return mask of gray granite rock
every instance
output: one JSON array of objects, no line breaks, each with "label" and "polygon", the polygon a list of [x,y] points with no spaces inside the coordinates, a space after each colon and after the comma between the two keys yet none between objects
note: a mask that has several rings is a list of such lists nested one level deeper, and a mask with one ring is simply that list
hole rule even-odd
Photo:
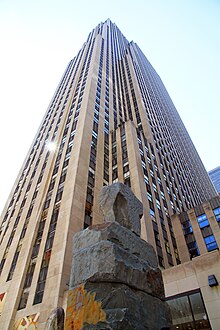
[{"label": "gray granite rock", "polygon": [[79,232],[74,235],[73,244],[73,255],[77,254],[80,251],[102,241],[108,241],[112,242],[126,250],[127,252],[132,254],[143,260],[149,264],[149,266],[154,268],[158,267],[157,257],[155,251],[151,245],[136,235],[135,235],[128,229],[120,225],[116,222],[108,222],[108,223],[91,226],[85,230]]},{"label": "gray granite rock", "polygon": [[[170,311],[168,305],[163,301],[144,292],[135,290],[126,285],[124,285],[117,283],[92,283],[88,282],[85,286],[86,291],[92,293],[96,292],[96,300],[102,302],[102,307],[106,314],[106,323],[103,323],[101,328],[97,327],[97,329],[108,329],[120,330],[124,329],[151,330],[158,330],[164,328],[168,328],[171,323]],[[88,325],[82,328],[84,329],[96,329]]]},{"label": "gray granite rock", "polygon": [[100,197],[99,201],[100,205],[100,209],[102,210],[104,217],[104,222],[108,222],[117,221],[120,225],[125,227],[129,229],[135,233],[139,236],[141,231],[140,220],[143,214],[143,205],[132,192],[128,186],[118,182],[111,185],[103,187],[100,193]]},{"label": "gray granite rock", "polygon": [[[157,269],[150,266],[146,258],[145,260],[136,255],[131,253],[122,246],[107,240],[102,240],[86,248],[79,249],[75,252],[74,250],[71,276],[70,281],[70,288],[85,282],[87,281],[98,282],[116,282],[126,284],[138,290],[142,290],[153,295],[164,299],[164,289],[161,272],[158,267]],[[82,235],[81,237],[82,241],[84,238]]]}]

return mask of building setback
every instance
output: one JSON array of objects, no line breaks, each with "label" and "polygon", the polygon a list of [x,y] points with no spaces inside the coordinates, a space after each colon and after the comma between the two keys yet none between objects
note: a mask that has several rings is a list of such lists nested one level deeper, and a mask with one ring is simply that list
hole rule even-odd
[{"label": "building setback", "polygon": [[160,78],[138,46],[133,42],[128,42],[115,24],[108,20],[96,27],[89,35],[78,54],[68,65],[53,97],[16,181],[2,214],[0,232],[0,283],[1,307],[0,328],[9,329],[23,321],[26,315],[38,322],[38,329],[43,329],[50,310],[58,306],[65,306],[69,280],[73,234],[93,224],[102,222],[102,217],[99,211],[98,196],[101,187],[118,181],[126,183],[144,204],[144,215],[142,219],[142,238],[152,244],[156,250],[160,267],[167,269],[181,263],[171,218],[173,214],[182,212],[213,197],[216,193],[198,154]]}]

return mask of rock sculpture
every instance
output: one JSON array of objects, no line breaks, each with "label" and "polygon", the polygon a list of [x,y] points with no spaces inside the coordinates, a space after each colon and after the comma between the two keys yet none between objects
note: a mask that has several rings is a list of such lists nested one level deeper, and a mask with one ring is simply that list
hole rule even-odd
[{"label": "rock sculpture", "polygon": [[153,247],[139,237],[140,233],[140,218],[143,212],[142,204],[133,194],[129,188],[121,183],[102,188],[100,199],[100,206],[104,215],[104,224],[92,226],[76,234],[73,241],[73,256],[72,267],[65,325],[65,330],[93,329],[142,330],[146,329],[157,330],[168,327],[170,323],[170,316],[169,309],[164,299],[164,289],[161,272],[158,266],[156,255]]}]

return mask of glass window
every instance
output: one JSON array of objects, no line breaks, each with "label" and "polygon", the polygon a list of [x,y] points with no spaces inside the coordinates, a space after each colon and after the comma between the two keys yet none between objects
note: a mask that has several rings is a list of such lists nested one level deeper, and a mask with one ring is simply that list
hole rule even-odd
[{"label": "glass window", "polygon": [[186,235],[193,232],[191,224],[192,223],[188,220],[183,223],[182,224],[183,230],[185,235]]},{"label": "glass window", "polygon": [[190,307],[188,296],[184,296],[182,297],[170,300],[168,302],[169,305],[171,310],[172,320],[173,325],[183,324],[189,322],[193,321],[192,313]]},{"label": "glass window", "polygon": [[147,194],[148,200],[152,201],[152,196],[148,191]]},{"label": "glass window", "polygon": [[201,294],[199,292],[194,294],[193,294],[189,296],[190,302],[192,307],[194,318],[195,320],[206,319],[207,319],[205,308],[203,302],[201,298]]},{"label": "glass window", "polygon": [[210,235],[210,236],[204,238],[204,240],[206,244],[207,250],[210,251],[214,250],[218,248],[218,246],[215,240],[214,235]]},{"label": "glass window", "polygon": [[150,208],[150,212],[149,212],[152,220],[155,222],[156,222],[156,219],[154,210]]},{"label": "glass window", "polygon": [[198,217],[197,218],[200,228],[202,228],[209,225],[209,222],[206,216],[206,214],[203,214]]},{"label": "glass window", "polygon": [[167,302],[169,306],[171,311],[172,321],[173,327],[172,325],[170,329],[174,330],[179,329],[177,330],[207,329],[211,330],[211,328],[202,298],[201,293],[199,292],[189,294],[185,293],[185,295],[179,297],[168,299]]},{"label": "glass window", "polygon": [[189,252],[190,256],[191,259],[200,255],[200,254],[197,244],[195,240],[194,236],[193,234],[192,240],[194,240],[188,243],[186,241]]},{"label": "glass window", "polygon": [[213,210],[213,211],[215,215],[216,219],[219,223],[220,226],[220,207],[217,208]]}]

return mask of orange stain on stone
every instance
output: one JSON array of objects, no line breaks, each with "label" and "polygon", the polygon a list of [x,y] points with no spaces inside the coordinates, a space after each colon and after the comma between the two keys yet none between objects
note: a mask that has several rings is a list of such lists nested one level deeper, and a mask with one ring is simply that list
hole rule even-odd
[{"label": "orange stain on stone", "polygon": [[84,284],[83,284],[69,291],[68,296],[66,315],[65,326],[65,330],[79,330],[83,328],[84,323],[92,324],[96,324],[100,321],[106,321],[106,315],[101,306],[101,302],[95,300],[96,293],[92,293],[88,292],[84,289]]}]

